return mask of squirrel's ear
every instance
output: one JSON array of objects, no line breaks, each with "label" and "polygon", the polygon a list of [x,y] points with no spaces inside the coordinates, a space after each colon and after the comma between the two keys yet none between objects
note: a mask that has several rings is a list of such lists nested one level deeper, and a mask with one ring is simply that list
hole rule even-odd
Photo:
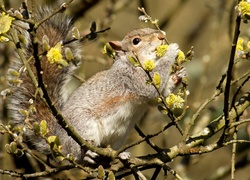
[{"label": "squirrel's ear", "polygon": [[122,43],[119,41],[110,41],[109,44],[115,51],[119,51],[123,50],[122,47]]}]

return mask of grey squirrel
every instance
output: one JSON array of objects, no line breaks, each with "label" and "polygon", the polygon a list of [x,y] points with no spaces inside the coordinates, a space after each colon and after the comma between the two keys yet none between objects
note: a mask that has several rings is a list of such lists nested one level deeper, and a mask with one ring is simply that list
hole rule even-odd
[{"label": "grey squirrel", "polygon": [[[178,80],[185,76],[185,70],[175,74],[171,74],[170,68],[175,61],[179,50],[177,44],[170,44],[165,54],[161,57],[157,58],[155,50],[159,46],[164,44],[164,39],[165,35],[162,31],[149,28],[145,28],[132,31],[125,36],[122,41],[112,41],[108,43],[115,50],[114,62],[110,69],[100,72],[95,75],[82,84],[68,97],[66,95],[67,90],[64,85],[70,80],[74,72],[75,66],[71,65],[60,68],[55,64],[51,64],[44,54],[40,61],[42,69],[43,80],[49,94],[54,104],[62,113],[79,134],[85,139],[91,141],[95,145],[101,147],[106,147],[110,145],[113,149],[117,149],[121,147],[130,131],[134,126],[143,116],[151,104],[156,100],[159,95],[154,86],[147,83],[149,77],[142,68],[134,65],[128,59],[136,55],[141,64],[150,59],[155,62],[155,66],[150,73],[152,75],[157,72],[161,78],[159,89],[160,93],[165,97],[170,93],[177,84]],[[12,87],[13,93],[9,98],[9,111],[11,123],[15,126],[24,125],[23,133],[27,139],[27,143],[39,151],[45,154],[50,154],[51,152],[49,145],[31,129],[26,124],[28,119],[30,124],[43,120],[47,121],[50,134],[58,136],[62,145],[62,150],[65,155],[72,154],[78,162],[83,162],[88,154],[86,150],[82,150],[78,144],[73,140],[57,122],[51,111],[39,95],[35,95],[37,89],[33,84],[18,55],[16,55],[12,60],[10,68],[21,73],[19,77],[22,81],[21,85]],[[40,25],[36,34],[39,42],[42,42],[44,35],[47,35],[50,47],[55,47],[58,43],[72,40],[72,23],[71,19],[60,13],[55,15]],[[23,30],[24,24],[19,31],[24,36],[27,43],[22,45],[32,70],[36,74],[33,57],[31,58],[33,51],[30,34],[28,33],[29,27]],[[80,59],[82,46],[79,41],[74,41],[63,46],[62,49],[69,48],[72,52],[75,58]],[[36,12],[35,19],[39,20],[50,13],[48,9],[41,9]],[[36,111],[29,114],[28,118],[20,113],[20,109],[29,109],[31,105],[35,107]],[[39,46],[39,54],[43,52],[41,43]]]}]

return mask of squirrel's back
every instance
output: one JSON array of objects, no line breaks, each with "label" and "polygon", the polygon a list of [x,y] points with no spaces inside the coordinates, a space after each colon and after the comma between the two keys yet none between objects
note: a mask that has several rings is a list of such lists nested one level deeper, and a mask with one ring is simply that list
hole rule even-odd
[{"label": "squirrel's back", "polygon": [[[47,58],[42,47],[42,43],[44,36],[48,36],[48,42],[50,47],[54,47],[58,43],[72,40],[72,20],[68,17],[61,13],[58,13],[41,24],[38,28],[35,35],[39,43],[38,51],[37,55],[41,57],[40,61],[42,72],[43,81],[47,89],[49,95],[52,101],[57,108],[61,109],[67,98],[65,95],[65,84],[69,80],[74,69],[74,65],[70,65],[59,69],[57,64],[51,64]],[[33,122],[38,122],[45,120],[48,122],[49,128],[53,128],[56,121],[45,102],[38,93],[38,89],[28,73],[27,69],[22,62],[19,55],[16,53],[12,58],[10,68],[11,69],[19,72],[19,78],[22,82],[19,86],[13,85],[12,88],[13,93],[9,98],[10,103],[8,108],[11,122],[22,126],[24,122],[28,124],[33,124]],[[35,76],[37,78],[37,73],[35,65],[35,60],[33,56],[34,51],[33,49],[32,36],[28,33],[29,29],[22,28],[25,27],[29,28],[29,25],[23,22],[18,22],[17,20],[16,25],[19,32],[25,39],[26,44],[22,43],[22,51],[24,52],[26,60]],[[47,151],[47,145],[38,141],[32,141],[32,138],[37,138],[32,131],[25,127],[25,133],[29,142],[32,142],[36,149],[40,149],[43,151]],[[74,56],[74,58],[80,58],[81,47],[78,41],[74,41],[63,46],[63,48],[69,48]],[[52,11],[46,7],[44,8],[40,8],[32,15],[36,22],[48,16]],[[20,113],[20,110],[25,110],[23,111],[28,112],[28,114]],[[8,78],[12,78],[11,73]],[[53,132],[53,129],[49,130]]]}]

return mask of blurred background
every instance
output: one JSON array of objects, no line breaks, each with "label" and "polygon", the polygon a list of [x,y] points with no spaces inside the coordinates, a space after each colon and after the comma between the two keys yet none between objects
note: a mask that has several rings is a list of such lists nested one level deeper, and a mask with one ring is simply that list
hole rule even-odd
[{"label": "blurred background", "polygon": [[[92,41],[85,40],[83,47],[83,61],[82,66],[77,72],[79,76],[86,79],[97,72],[109,68],[112,64],[112,60],[101,52],[105,43],[112,40],[120,40],[130,31],[138,28],[147,27],[154,27],[149,23],[140,22],[138,18],[141,15],[137,8],[144,7],[146,11],[152,18],[159,19],[160,28],[166,32],[167,39],[171,42],[178,43],[182,51],[187,52],[192,45],[194,48],[194,57],[192,61],[185,64],[188,74],[188,89],[190,92],[188,99],[188,104],[189,108],[181,123],[183,127],[206,99],[211,97],[221,78],[221,75],[225,73],[230,54],[231,44],[234,29],[235,19],[235,10],[236,1],[226,0],[148,0],[74,0],[65,13],[75,18],[75,25],[80,31],[82,35],[89,33],[90,24],[94,21],[97,23],[97,31],[111,26],[111,29],[99,35],[97,39]],[[168,165],[173,169],[178,171],[185,179],[191,179],[195,180],[206,179],[215,179],[216,174],[230,167],[231,161],[231,147],[228,146],[207,154],[197,155],[190,157],[177,157]],[[150,109],[148,115],[138,125],[145,134],[152,134],[157,132],[169,122],[169,117],[162,115],[155,107]],[[207,107],[200,115],[193,129],[193,133],[197,132],[207,125],[208,123],[222,113],[223,105],[223,96],[220,96]],[[242,162],[236,171],[236,179],[246,180],[250,179],[250,167],[249,146],[242,146],[235,160]],[[172,127],[160,135],[151,140],[159,146],[165,148],[169,148],[177,144],[180,140],[181,136],[175,127]],[[8,67],[9,55],[13,51],[13,47],[8,44],[0,44],[0,90],[6,89],[6,72]],[[146,155],[155,152],[145,143],[130,149],[132,156],[137,156]],[[249,61],[245,60],[237,64],[234,71],[234,79],[238,79],[243,74],[250,68]],[[65,1],[57,0],[51,1],[47,0],[33,1],[36,6],[46,6],[57,7]],[[250,34],[250,25],[242,23],[241,32],[241,36],[249,40]],[[6,1],[6,8],[18,9],[22,1],[16,0],[14,1]],[[240,128],[240,133],[245,140],[249,138],[249,129],[246,125]],[[5,114],[5,101],[0,98],[0,118],[4,120]],[[140,136],[134,130],[129,138],[128,142],[139,140]],[[10,157],[3,157],[3,146],[0,146],[1,150],[0,159],[0,166],[3,158],[7,158],[12,162]],[[217,179],[230,179],[230,172],[223,177],[219,175]],[[15,166],[11,163],[3,168],[12,170]],[[75,81],[69,86],[74,88],[79,85],[78,81]],[[243,114],[243,117],[249,117],[249,110]],[[210,139],[208,143],[214,142],[216,137]],[[248,91],[245,86],[243,92]],[[146,174],[153,173],[149,170]]]}]

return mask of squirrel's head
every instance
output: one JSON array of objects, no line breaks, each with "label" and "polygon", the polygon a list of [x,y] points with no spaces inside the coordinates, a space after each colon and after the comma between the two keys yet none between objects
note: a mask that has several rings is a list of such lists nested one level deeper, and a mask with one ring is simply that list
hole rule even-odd
[{"label": "squirrel's head", "polygon": [[129,33],[124,37],[122,41],[110,41],[109,44],[114,50],[116,54],[116,56],[132,55],[136,54],[136,55],[140,61],[143,61],[147,59],[151,59],[153,60],[156,58],[155,49],[159,46],[165,43],[165,33],[162,31],[149,28],[143,28],[145,29],[140,29],[134,30]]}]

